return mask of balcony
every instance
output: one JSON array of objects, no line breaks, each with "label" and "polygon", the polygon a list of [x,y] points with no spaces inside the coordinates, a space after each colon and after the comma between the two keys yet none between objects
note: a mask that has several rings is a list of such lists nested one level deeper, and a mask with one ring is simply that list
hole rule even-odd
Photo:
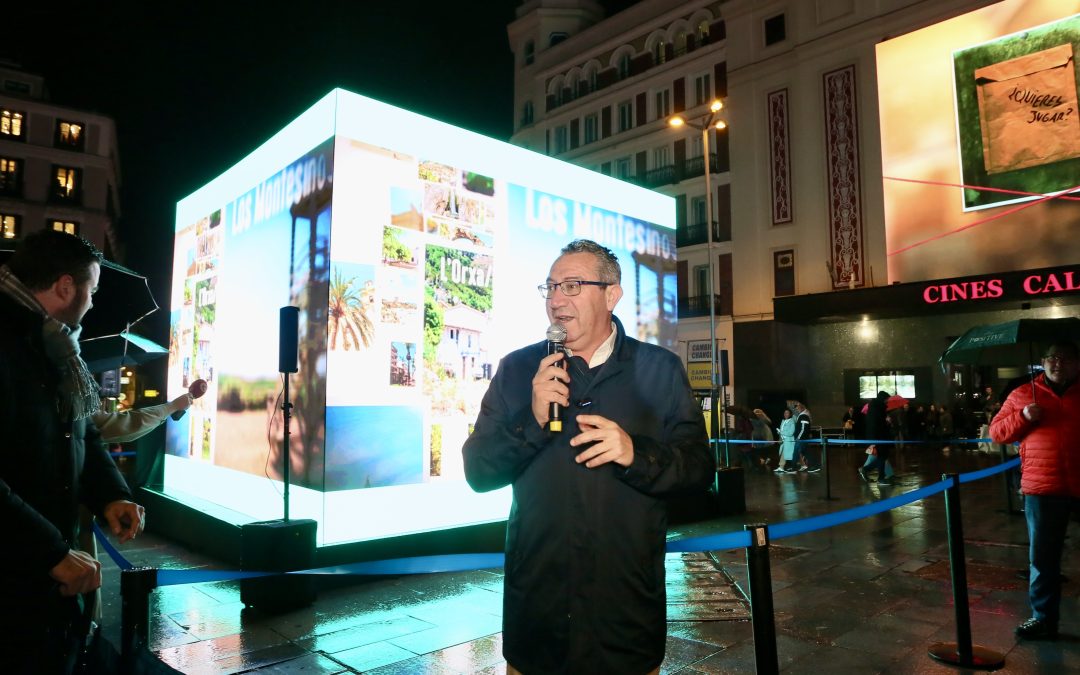
[{"label": "balcony", "polygon": [[[684,163],[683,174],[680,178],[684,180],[699,177],[704,175],[704,157],[702,156],[687,158]],[[710,173],[715,174],[720,173],[719,166],[718,157],[716,153],[710,153],[709,157],[710,163]]]},{"label": "balcony", "polygon": [[[705,222],[690,224],[683,228],[676,228],[676,243],[677,247],[689,246],[707,243],[707,239],[708,235]],[[731,237],[730,223],[727,223],[723,226],[714,221],[712,234],[714,242],[723,242],[730,241]]]},{"label": "balcony", "polygon": [[[699,296],[678,297],[677,315],[679,319],[683,319],[697,317],[708,317],[710,312],[708,295],[703,295]],[[714,312],[716,316],[721,316],[723,312],[722,296],[718,294],[712,296]]]},{"label": "balcony", "polygon": [[669,165],[649,170],[643,175],[635,175],[626,179],[637,185],[648,188],[652,188],[677,182],[675,167],[674,165]]}]

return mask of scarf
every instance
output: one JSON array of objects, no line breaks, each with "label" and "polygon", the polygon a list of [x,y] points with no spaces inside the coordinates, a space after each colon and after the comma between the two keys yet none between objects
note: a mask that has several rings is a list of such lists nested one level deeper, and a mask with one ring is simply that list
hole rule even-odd
[{"label": "scarf", "polygon": [[56,369],[60,377],[58,404],[58,410],[62,419],[74,421],[88,417],[99,409],[100,402],[97,384],[81,357],[78,339],[81,333],[81,325],[72,328],[48,314],[34,295],[11,271],[7,265],[0,265],[0,291],[27,309],[43,317],[42,334],[46,355]]}]

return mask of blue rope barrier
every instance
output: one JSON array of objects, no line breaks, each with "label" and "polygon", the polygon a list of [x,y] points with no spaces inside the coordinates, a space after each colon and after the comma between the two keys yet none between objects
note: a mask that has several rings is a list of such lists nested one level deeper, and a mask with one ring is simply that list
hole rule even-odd
[{"label": "blue rope barrier", "polygon": [[1016,458],[995,466],[958,475],[960,484],[971,482],[993,475],[1007,471],[1020,466],[1020,457]]},{"label": "blue rope barrier", "polygon": [[97,539],[113,561],[122,570],[128,570],[133,569],[133,565],[123,557],[107,538],[96,521],[92,521],[92,529]]},{"label": "blue rope barrier", "polygon": [[[157,585],[162,586],[236,580],[284,574],[303,575],[355,575],[388,576],[476,570],[503,567],[506,559],[502,553],[436,555],[372,561],[281,573],[250,571],[202,570],[158,570]],[[918,501],[952,488],[952,478],[899,495],[832,513],[769,525],[769,539],[775,540],[804,534],[848,523]],[[749,547],[752,543],[749,531],[735,531],[726,533],[681,539],[667,542],[666,552],[698,552]],[[995,466],[963,474],[957,478],[961,484],[975,481],[1019,467],[1020,457]],[[111,543],[95,521],[92,526],[96,537],[115,564],[123,570],[134,568]]]},{"label": "blue rope barrier", "polygon": [[902,494],[887,498],[870,504],[866,504],[840,511],[769,526],[769,537],[773,540],[799,535],[843,524],[914,502],[944,491],[953,485],[949,479]]}]

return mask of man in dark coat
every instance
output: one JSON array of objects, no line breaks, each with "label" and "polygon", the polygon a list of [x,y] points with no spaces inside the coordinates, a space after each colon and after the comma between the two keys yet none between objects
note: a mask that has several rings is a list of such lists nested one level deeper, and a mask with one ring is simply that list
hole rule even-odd
[{"label": "man in dark coat", "polygon": [[[475,429],[463,448],[466,479],[475,490],[486,491],[512,484],[514,497],[507,529],[505,574],[503,651],[511,674],[573,673],[642,675],[657,672],[665,654],[666,626],[664,551],[667,520],[663,496],[707,488],[715,471],[700,407],[693,398],[682,363],[670,351],[629,338],[612,311],[622,295],[618,259],[606,248],[581,239],[565,247],[541,287],[550,321],[566,328],[565,352],[547,356],[544,341],[515,351],[503,359],[484,399]],[[547,430],[551,403],[564,407],[562,432]]]},{"label": "man in dark coat", "polygon": [[[888,441],[889,427],[886,409],[889,393],[885,391],[879,391],[876,397],[868,404],[867,413],[865,418],[866,434],[871,441]],[[872,449],[863,467],[858,468],[858,473],[864,482],[869,482],[867,471],[876,468],[878,472],[878,485],[889,486],[893,485],[893,468],[889,460],[891,445],[887,443],[873,443],[868,450]]]},{"label": "man in dark coat", "polygon": [[0,512],[11,547],[0,559],[0,673],[67,673],[73,667],[80,639],[79,595],[97,589],[101,582],[99,561],[75,548],[79,503],[89,506],[125,542],[143,529],[143,508],[130,501],[131,494],[88,418],[97,409],[97,388],[78,355],[79,323],[90,306],[100,271],[101,254],[86,239],[48,230],[29,235],[0,273],[0,441]]}]

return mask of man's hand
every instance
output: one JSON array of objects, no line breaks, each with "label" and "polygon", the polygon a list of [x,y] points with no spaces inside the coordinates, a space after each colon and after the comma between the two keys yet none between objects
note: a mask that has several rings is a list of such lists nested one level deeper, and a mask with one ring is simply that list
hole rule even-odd
[{"label": "man's hand", "polygon": [[593,468],[612,462],[624,467],[630,467],[634,457],[633,443],[629,436],[618,424],[599,415],[578,415],[575,420],[583,432],[571,439],[570,443],[572,447],[595,443],[576,456],[575,461],[580,464],[585,463],[586,467]]},{"label": "man's hand", "polygon": [[118,500],[108,504],[104,510],[104,516],[113,534],[118,537],[121,544],[133,539],[142,532],[145,524],[145,510],[141,505],[125,500]]},{"label": "man's hand", "polygon": [[542,428],[549,420],[550,404],[554,402],[564,406],[569,406],[569,389],[567,385],[571,378],[564,368],[556,364],[566,357],[562,352],[546,356],[541,360],[538,370],[532,381],[532,409],[534,417]]},{"label": "man's hand", "polygon": [[1041,419],[1042,409],[1036,402],[1028,405],[1021,411],[1024,418],[1031,422],[1037,422]]},{"label": "man's hand", "polygon": [[100,587],[101,583],[100,563],[93,557],[83,551],[69,550],[64,559],[50,570],[50,577],[60,584],[60,591],[63,596],[72,596],[90,592]]}]

